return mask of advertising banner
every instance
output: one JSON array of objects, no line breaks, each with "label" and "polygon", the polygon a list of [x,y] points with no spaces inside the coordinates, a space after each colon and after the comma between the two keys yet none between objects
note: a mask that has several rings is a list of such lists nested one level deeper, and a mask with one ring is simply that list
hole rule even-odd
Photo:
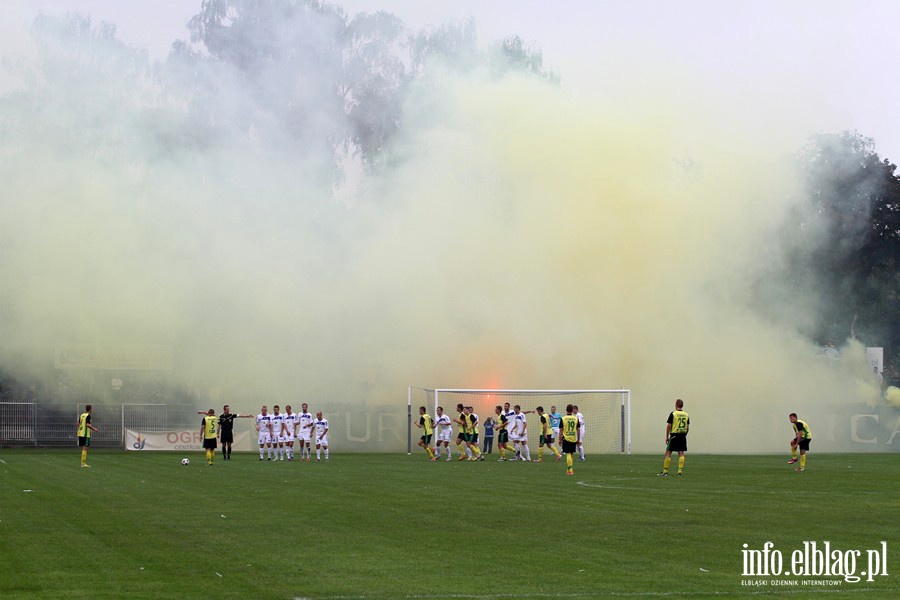
[{"label": "advertising banner", "polygon": [[[125,449],[133,451],[186,451],[203,452],[202,441],[199,430],[184,430],[164,432],[154,432],[146,433],[126,429],[125,442]],[[251,443],[251,437],[248,431],[234,433],[233,451],[249,451],[255,449]]]}]

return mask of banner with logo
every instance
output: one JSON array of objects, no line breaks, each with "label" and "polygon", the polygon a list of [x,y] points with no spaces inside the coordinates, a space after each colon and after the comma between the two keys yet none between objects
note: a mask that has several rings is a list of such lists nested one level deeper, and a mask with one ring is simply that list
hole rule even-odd
[{"label": "banner with logo", "polygon": [[[199,429],[193,430],[184,430],[164,432],[153,432],[147,433],[126,429],[125,442],[125,449],[133,451],[203,451],[202,440]],[[256,440],[251,438],[249,431],[235,432],[232,447],[234,451],[250,451],[255,448],[252,443]]]}]

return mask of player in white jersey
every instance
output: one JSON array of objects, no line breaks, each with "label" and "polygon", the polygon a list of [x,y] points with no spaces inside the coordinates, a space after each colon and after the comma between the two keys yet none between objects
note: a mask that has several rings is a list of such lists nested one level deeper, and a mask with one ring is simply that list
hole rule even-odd
[{"label": "player in white jersey", "polygon": [[273,408],[272,420],[273,438],[273,445],[275,452],[275,460],[284,460],[284,414],[280,412],[280,407],[276,404]]},{"label": "player in white jersey", "polygon": [[309,413],[307,403],[301,403],[302,412],[298,415],[297,430],[297,438],[299,442],[301,455],[300,460],[305,459],[309,463],[311,456],[311,448],[312,424],[314,420],[313,414]]},{"label": "player in white jersey", "polygon": [[515,423],[515,411],[511,409],[509,401],[504,404],[504,414],[507,420],[506,423],[507,432],[509,441],[512,443],[515,453],[513,460],[517,460],[520,458],[520,454]]},{"label": "player in white jersey", "polygon": [[294,457],[294,444],[297,420],[299,415],[292,413],[292,409],[290,405],[286,405],[284,417],[284,436],[285,452],[288,461],[293,461]]},{"label": "player in white jersey", "polygon": [[436,458],[440,458],[440,450],[442,443],[447,455],[446,461],[450,461],[452,452],[449,449],[449,445],[452,435],[452,423],[450,417],[443,412],[443,408],[439,406],[436,413],[435,428],[437,432],[435,448]]},{"label": "player in white jersey", "polygon": [[258,437],[260,461],[262,461],[264,456],[264,447],[268,453],[268,460],[271,460],[271,445],[272,433],[271,416],[267,411],[267,406],[261,406],[261,413],[256,418],[256,428],[258,432]]},{"label": "player in white jersey", "polygon": [[521,410],[520,405],[514,405],[514,429],[516,433],[516,439],[519,446],[519,459],[530,462],[530,451],[528,447],[527,426],[527,416]]},{"label": "player in white jersey", "polygon": [[585,455],[583,443],[585,432],[585,423],[583,414],[580,411],[578,405],[573,405],[574,412],[575,411],[580,433],[579,440],[577,446],[580,461],[585,461]]},{"label": "player in white jersey", "polygon": [[324,419],[321,411],[316,413],[316,418],[312,425],[315,429],[315,440],[317,455],[317,462],[320,462],[320,449],[324,449],[325,456],[325,460],[328,461],[329,457],[328,440],[327,436],[328,430],[328,421]]}]

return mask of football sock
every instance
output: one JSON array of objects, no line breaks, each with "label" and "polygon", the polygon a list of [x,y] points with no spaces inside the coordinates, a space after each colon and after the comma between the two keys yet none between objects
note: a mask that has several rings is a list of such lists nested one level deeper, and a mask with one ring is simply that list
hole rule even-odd
[{"label": "football sock", "polygon": [[679,456],[678,463],[678,471],[680,474],[683,470],[685,462],[685,457],[683,456]]},{"label": "football sock", "polygon": [[582,444],[581,446],[578,447],[579,455],[582,460],[585,458],[584,448]]},{"label": "football sock", "polygon": [[791,451],[792,459],[797,459],[797,450],[796,446],[791,446]]},{"label": "football sock", "polygon": [[554,453],[556,457],[558,457],[560,456],[560,452],[555,446],[551,445],[550,448]]},{"label": "football sock", "polygon": [[318,447],[316,453],[317,460],[319,460],[321,457],[320,451],[321,453],[321,451]]},{"label": "football sock", "polygon": [[667,473],[670,465],[671,459],[671,457],[666,457],[664,460],[663,469],[663,473]]},{"label": "football sock", "polygon": [[87,451],[86,447],[82,449],[81,454],[81,464],[85,464],[86,463]]},{"label": "football sock", "polygon": [[806,454],[801,454],[799,459],[800,469],[805,469],[806,458]]},{"label": "football sock", "polygon": [[573,466],[573,454],[571,453],[567,453],[566,456],[566,461],[567,469],[571,469]]},{"label": "football sock", "polygon": [[539,460],[542,460],[543,455],[544,451],[544,446],[540,446],[539,448],[538,457]]},{"label": "football sock", "polygon": [[325,456],[325,459],[328,460],[329,456],[329,452],[328,448],[325,448],[324,452]]},{"label": "football sock", "polygon": [[530,450],[527,445],[523,445],[524,454],[527,461],[531,461]]},{"label": "football sock", "polygon": [[259,450],[259,455],[261,461],[264,457],[264,449],[261,447]]},{"label": "football sock", "polygon": [[431,458],[435,458],[435,456],[433,450],[428,446],[427,445],[425,449],[430,459]]}]

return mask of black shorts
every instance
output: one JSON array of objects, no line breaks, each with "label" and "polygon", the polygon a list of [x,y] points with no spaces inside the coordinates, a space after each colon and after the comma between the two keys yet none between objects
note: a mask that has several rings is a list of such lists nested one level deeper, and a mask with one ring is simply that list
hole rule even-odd
[{"label": "black shorts", "polygon": [[206,449],[213,449],[213,450],[217,448],[217,442],[216,438],[204,438],[203,443],[203,448]]},{"label": "black shorts", "polygon": [[470,434],[470,442],[476,444],[478,443],[479,434],[477,432],[475,433]]},{"label": "black shorts", "polygon": [[429,445],[431,442],[432,438],[432,434],[421,435],[420,439],[425,445]]},{"label": "black shorts", "polygon": [[497,435],[498,444],[505,444],[509,442],[508,431],[505,429],[500,429]]},{"label": "black shorts", "polygon": [[468,436],[464,433],[463,432],[459,432],[457,438],[457,443],[464,443],[468,441]]},{"label": "black shorts", "polygon": [[220,441],[223,443],[233,443],[233,431],[227,431],[223,430],[220,434]]},{"label": "black shorts", "polygon": [[574,441],[569,441],[563,438],[562,445],[562,453],[573,453],[577,452],[577,443]]},{"label": "black shorts", "polygon": [[81,447],[86,447],[90,446],[90,442],[91,440],[90,436],[85,437],[79,436],[78,439],[78,446]]},{"label": "black shorts", "polygon": [[808,451],[811,440],[812,439],[801,439],[798,444],[800,449],[806,451]]},{"label": "black shorts", "polygon": [[687,451],[687,440],[686,435],[680,434],[675,434],[670,436],[669,442],[667,446],[666,450],[670,452],[682,452]]},{"label": "black shorts", "polygon": [[554,440],[554,439],[552,435],[549,436],[541,435],[539,437],[539,444],[542,445],[546,445],[548,446],[553,444]]}]

